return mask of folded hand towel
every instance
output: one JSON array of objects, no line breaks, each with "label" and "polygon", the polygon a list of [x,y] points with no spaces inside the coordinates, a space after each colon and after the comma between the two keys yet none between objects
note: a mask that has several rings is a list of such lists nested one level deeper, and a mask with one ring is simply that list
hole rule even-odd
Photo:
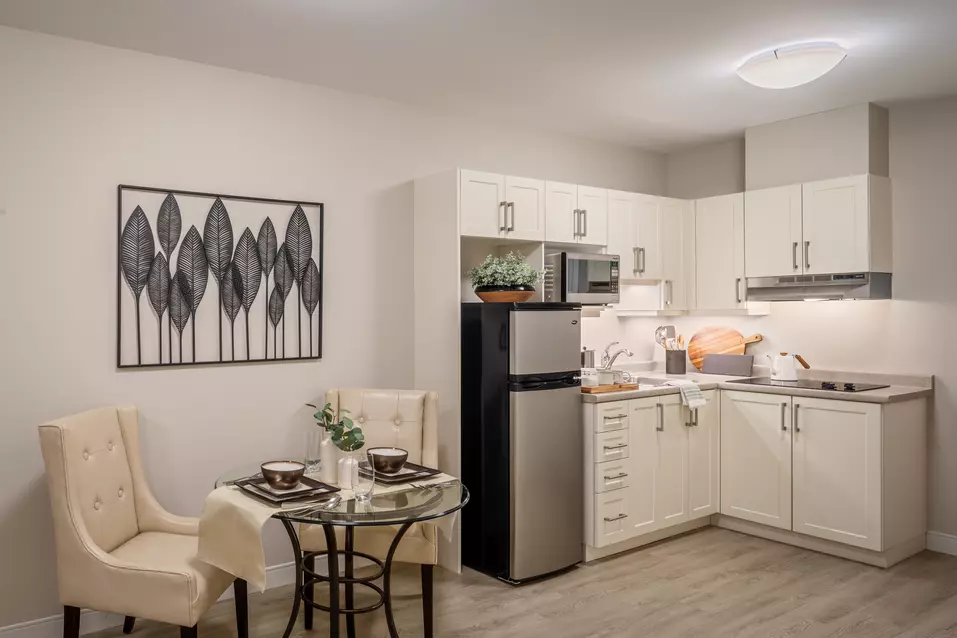
[{"label": "folded hand towel", "polygon": [[681,395],[682,401],[687,408],[694,409],[704,407],[707,403],[705,398],[698,385],[694,381],[682,379],[669,379],[663,384],[678,387]]}]

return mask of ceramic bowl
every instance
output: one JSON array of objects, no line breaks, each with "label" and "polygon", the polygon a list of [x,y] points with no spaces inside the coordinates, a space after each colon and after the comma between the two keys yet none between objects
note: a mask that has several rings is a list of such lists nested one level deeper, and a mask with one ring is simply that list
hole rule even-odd
[{"label": "ceramic bowl", "polygon": [[380,447],[367,449],[367,457],[369,461],[374,467],[376,472],[387,474],[393,474],[398,473],[402,469],[408,458],[408,452],[404,449],[389,447]]},{"label": "ceramic bowl", "polygon": [[305,465],[299,462],[282,460],[284,461],[271,461],[261,465],[261,472],[268,485],[274,489],[279,490],[287,490],[292,489],[298,486],[305,472]]}]

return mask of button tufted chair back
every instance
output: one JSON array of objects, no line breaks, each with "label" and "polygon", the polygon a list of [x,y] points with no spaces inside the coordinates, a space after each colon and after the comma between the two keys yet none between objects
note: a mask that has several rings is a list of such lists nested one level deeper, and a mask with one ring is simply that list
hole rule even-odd
[{"label": "button tufted chair back", "polygon": [[348,416],[362,429],[366,442],[365,449],[372,447],[398,447],[409,451],[408,461],[436,468],[438,461],[437,428],[437,394],[433,392],[401,390],[361,389],[332,389],[327,392],[326,400],[336,411],[349,410]]}]

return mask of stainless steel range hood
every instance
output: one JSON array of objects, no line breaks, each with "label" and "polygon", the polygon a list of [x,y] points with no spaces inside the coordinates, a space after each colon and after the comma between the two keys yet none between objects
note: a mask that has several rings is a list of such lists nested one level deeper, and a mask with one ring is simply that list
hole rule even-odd
[{"label": "stainless steel range hood", "polygon": [[890,273],[865,272],[861,273],[825,275],[801,275],[774,277],[747,278],[747,300],[752,301],[793,301],[816,300],[867,299],[890,299],[892,295],[892,277]]}]

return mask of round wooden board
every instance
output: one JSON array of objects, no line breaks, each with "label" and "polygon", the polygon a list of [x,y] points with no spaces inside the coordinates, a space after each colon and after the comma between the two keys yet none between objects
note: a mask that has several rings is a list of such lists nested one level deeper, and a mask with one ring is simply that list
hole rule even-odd
[{"label": "round wooden board", "polygon": [[762,336],[759,334],[744,338],[739,331],[729,328],[709,326],[698,331],[692,338],[688,347],[689,358],[696,369],[701,370],[705,356],[709,354],[745,354],[745,348],[747,344],[762,341]]}]

